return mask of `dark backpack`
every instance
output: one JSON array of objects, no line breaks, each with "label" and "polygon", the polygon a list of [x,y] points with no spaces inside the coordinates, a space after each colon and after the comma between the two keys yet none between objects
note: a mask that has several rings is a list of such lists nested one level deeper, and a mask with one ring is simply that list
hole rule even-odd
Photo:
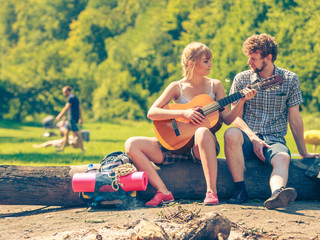
[{"label": "dark backpack", "polygon": [[128,208],[136,198],[136,191],[130,192],[126,192],[114,182],[114,173],[109,174],[110,170],[116,167],[126,163],[131,163],[131,159],[125,153],[120,151],[116,151],[109,154],[105,156],[103,160],[101,161],[99,169],[93,169],[96,173],[96,180],[94,192],[88,192],[80,193],[80,198],[84,201],[88,203],[88,207],[94,208],[103,207],[119,207]]},{"label": "dark backpack", "polygon": [[100,165],[99,172],[107,172],[116,167],[123,164],[130,163],[131,163],[131,159],[127,156],[127,154],[121,151],[115,151],[117,152],[113,152],[105,156],[103,160],[101,161]]}]

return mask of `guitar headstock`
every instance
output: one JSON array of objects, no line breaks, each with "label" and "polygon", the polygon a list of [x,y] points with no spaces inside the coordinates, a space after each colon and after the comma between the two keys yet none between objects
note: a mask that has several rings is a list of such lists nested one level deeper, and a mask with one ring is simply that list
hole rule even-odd
[{"label": "guitar headstock", "polygon": [[278,86],[279,86],[283,84],[283,77],[280,75],[274,75],[270,77],[263,80],[256,84],[260,86],[257,88],[263,89],[263,90]]}]

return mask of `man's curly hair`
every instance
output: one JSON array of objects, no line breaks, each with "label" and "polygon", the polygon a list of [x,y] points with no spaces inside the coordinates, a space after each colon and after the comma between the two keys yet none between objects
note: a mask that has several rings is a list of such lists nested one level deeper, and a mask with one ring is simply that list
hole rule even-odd
[{"label": "man's curly hair", "polygon": [[274,62],[277,58],[278,49],[277,51],[278,46],[274,37],[265,33],[261,33],[263,34],[257,34],[253,35],[246,39],[243,45],[242,50],[243,48],[243,53],[248,56],[250,54],[258,52],[260,53],[262,58],[263,58],[267,57],[270,53],[272,56],[272,62]]}]

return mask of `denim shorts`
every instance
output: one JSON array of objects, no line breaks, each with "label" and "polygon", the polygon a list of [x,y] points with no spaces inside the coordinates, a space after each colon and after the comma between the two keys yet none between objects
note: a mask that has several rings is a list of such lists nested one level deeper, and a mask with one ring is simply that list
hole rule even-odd
[{"label": "denim shorts", "polygon": [[[266,159],[266,161],[264,161],[270,165],[271,165],[271,159],[277,154],[281,152],[286,153],[291,157],[291,155],[290,151],[286,145],[285,143],[273,141],[267,141],[263,139],[263,136],[259,135],[258,135],[260,139],[270,146],[270,148],[264,147],[263,150],[264,155]],[[253,147],[252,143],[246,133],[242,131],[243,136],[244,138],[244,142],[242,148],[243,149],[244,159],[259,159],[255,154],[253,151]]]}]

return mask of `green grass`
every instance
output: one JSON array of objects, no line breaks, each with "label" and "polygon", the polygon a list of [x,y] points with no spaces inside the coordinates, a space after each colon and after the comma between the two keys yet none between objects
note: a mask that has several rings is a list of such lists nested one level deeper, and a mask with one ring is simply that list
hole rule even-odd
[{"label": "green grass", "polygon": [[[79,149],[74,149],[70,147],[66,147],[64,152],[56,152],[54,147],[50,146],[51,147],[37,149],[32,147],[33,144],[39,144],[48,140],[59,139],[60,136],[47,138],[42,136],[45,130],[41,125],[37,126],[28,124],[19,124],[12,122],[8,122],[0,121],[0,163],[5,164],[42,166],[49,165],[75,165],[93,163],[98,163],[102,160],[104,156],[113,151],[124,151],[124,144],[127,138],[134,136],[154,136],[152,124],[148,122],[138,122],[122,121],[119,123],[89,123],[84,125],[82,129],[86,129],[90,130],[90,142],[83,142],[86,149],[85,153],[81,153]],[[58,128],[52,131],[59,134]]]},{"label": "green grass", "polygon": [[[86,149],[85,153],[81,153],[79,149],[74,149],[68,146],[64,152],[58,152],[52,147],[37,149],[32,147],[33,144],[39,144],[45,141],[60,138],[59,136],[47,138],[43,137],[45,130],[40,124],[28,123],[18,123],[7,121],[0,121],[0,163],[4,165],[58,166],[59,165],[77,165],[93,163],[98,163],[102,160],[104,156],[113,151],[124,151],[124,144],[127,139],[132,136],[154,136],[153,126],[151,122],[144,121],[140,122],[128,121],[122,121],[115,123],[105,122],[87,123],[81,128],[90,130],[90,141],[83,143]],[[224,148],[223,135],[228,126],[224,125],[217,133],[217,137],[220,143],[221,149],[219,157],[224,157]],[[290,131],[289,131],[286,139],[289,147],[292,153],[298,153],[294,140]],[[311,152],[312,145],[308,145],[307,148]],[[312,120],[307,127],[315,124]],[[58,129],[54,129],[54,133],[58,134]]]}]

